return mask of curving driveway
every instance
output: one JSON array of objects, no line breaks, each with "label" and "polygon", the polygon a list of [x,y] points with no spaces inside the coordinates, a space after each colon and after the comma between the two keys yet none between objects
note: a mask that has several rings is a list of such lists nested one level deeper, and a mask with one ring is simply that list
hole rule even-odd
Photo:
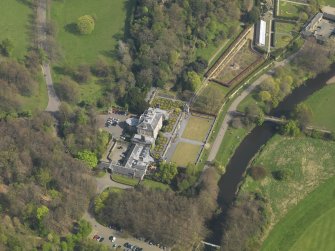
[{"label": "curving driveway", "polygon": [[[48,0],[38,0],[37,11],[37,39],[38,47],[44,49],[46,45],[47,36],[46,34],[47,12],[47,4]],[[42,67],[43,76],[44,76],[47,87],[48,97],[48,103],[47,108],[44,110],[50,112],[55,112],[59,110],[60,102],[59,98],[58,98],[54,89],[53,84],[50,66],[48,62],[44,62],[41,67]]]}]

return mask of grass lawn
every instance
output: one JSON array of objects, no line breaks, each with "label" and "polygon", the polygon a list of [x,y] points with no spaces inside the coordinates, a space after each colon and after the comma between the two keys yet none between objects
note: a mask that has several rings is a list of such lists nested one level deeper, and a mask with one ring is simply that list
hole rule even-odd
[{"label": "grass lawn", "polygon": [[156,189],[164,191],[169,190],[170,190],[170,189],[169,185],[161,183],[162,182],[159,182],[147,179],[145,179],[140,183],[145,187],[150,188],[155,190]]},{"label": "grass lawn", "polygon": [[264,243],[261,250],[265,251],[269,250],[273,251],[280,250],[301,251],[300,250],[308,251],[321,250],[335,250],[335,202],[334,198],[335,184],[335,178],[334,176],[321,185],[293,208],[274,228]]},{"label": "grass lawn", "polygon": [[312,122],[315,126],[330,130],[335,132],[335,109],[334,111],[335,103],[335,98],[334,100],[335,92],[335,84],[331,84],[323,88],[309,97],[306,101],[306,104],[311,108],[313,113],[313,117]]},{"label": "grass lawn", "polygon": [[222,142],[221,143],[220,147],[215,159],[220,163],[220,165],[226,166],[236,149],[242,141],[249,131],[249,130],[245,128],[241,128],[235,129],[231,127],[229,127],[225,134],[225,135]]},{"label": "grass lawn", "polygon": [[299,12],[305,8],[305,6],[301,5],[297,5],[289,2],[281,1],[280,0],[279,7],[279,16],[287,17],[292,18],[298,18],[299,16]]},{"label": "grass lawn", "polygon": [[190,163],[195,163],[197,157],[201,147],[198,145],[194,145],[182,142],[179,142],[177,146],[175,151],[171,159],[171,162],[175,162],[178,166],[185,167]]},{"label": "grass lawn", "polygon": [[27,48],[29,47],[30,25],[29,21],[29,17],[32,13],[32,9],[19,1],[15,0],[0,0],[0,40],[8,38],[13,42],[14,46],[13,52],[12,56],[18,58],[22,59],[26,53]]},{"label": "grass lawn", "polygon": [[[256,192],[262,194],[268,202],[268,216],[269,226],[274,226],[273,233],[270,233],[269,240],[265,240],[263,250],[288,250],[307,227],[317,217],[309,214],[318,213],[318,210],[314,208],[319,202],[308,208],[307,204],[296,209],[295,207],[300,201],[304,202],[311,192],[335,174],[335,142],[316,139],[306,137],[290,138],[278,135],[275,135],[265,146],[257,156],[252,165],[263,166],[267,171],[266,177],[260,181],[254,181],[250,176],[246,176],[245,181],[241,188],[241,192]],[[292,173],[288,179],[279,181],[273,178],[273,172],[284,169],[291,170]],[[291,224],[290,227],[280,227],[282,223],[279,223],[278,228],[275,224],[279,222],[287,222],[284,224]],[[289,216],[296,210],[298,210],[293,217]],[[321,194],[320,194],[315,196],[323,199]],[[303,217],[309,223],[305,225]],[[332,192],[334,195],[334,188]]]},{"label": "grass lawn", "polygon": [[200,141],[205,141],[207,135],[213,122],[213,118],[206,118],[194,116],[191,116],[184,131],[181,138],[185,138]]},{"label": "grass lawn", "polygon": [[[64,57],[64,63],[71,65],[86,64],[90,64],[96,61],[100,56],[111,57],[111,52],[114,48],[119,38],[122,38],[123,34],[126,16],[126,9],[127,1],[123,0],[104,0],[94,1],[73,0],[69,1],[52,1],[51,18],[56,24],[58,28],[57,40],[61,47]],[[96,19],[95,29],[92,34],[83,36],[75,33],[75,23],[79,17],[86,14],[93,15]]]},{"label": "grass lawn", "polygon": [[112,174],[112,180],[118,183],[124,184],[125,185],[134,186],[138,184],[139,180],[140,179],[135,178],[131,178],[123,175],[116,174]]},{"label": "grass lawn", "polygon": [[275,47],[278,48],[282,48],[286,46],[290,43],[293,38],[293,35],[296,34],[297,26],[296,24],[287,23],[279,22],[276,21],[275,24]]},{"label": "grass lawn", "polygon": [[229,88],[220,85],[212,82],[209,82],[206,87],[202,89],[201,93],[197,97],[194,103],[192,103],[192,108],[198,111],[203,112],[209,112],[215,114],[217,114],[222,105],[224,101],[224,97],[225,97],[229,90]]}]

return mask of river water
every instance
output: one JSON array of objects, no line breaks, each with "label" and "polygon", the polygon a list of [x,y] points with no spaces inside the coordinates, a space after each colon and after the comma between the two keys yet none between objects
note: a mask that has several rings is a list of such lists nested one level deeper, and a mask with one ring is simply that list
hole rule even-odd
[{"label": "river water", "polygon": [[[260,149],[276,132],[276,125],[266,121],[263,125],[255,127],[244,139],[238,147],[227,166],[225,174],[221,178],[219,182],[220,191],[218,201],[223,211],[232,203],[236,196],[240,184],[243,179],[243,176],[251,160]],[[288,116],[295,106],[308,98],[313,93],[323,88],[326,84],[327,80],[335,75],[335,64],[333,64],[328,72],[319,74],[315,78],[307,80],[304,84],[298,87],[279,104],[276,108],[271,111],[270,115],[278,117],[284,116]],[[219,244],[222,236],[222,227],[220,223],[225,216],[222,215],[215,219],[209,224],[214,234],[210,239],[213,242]]]}]

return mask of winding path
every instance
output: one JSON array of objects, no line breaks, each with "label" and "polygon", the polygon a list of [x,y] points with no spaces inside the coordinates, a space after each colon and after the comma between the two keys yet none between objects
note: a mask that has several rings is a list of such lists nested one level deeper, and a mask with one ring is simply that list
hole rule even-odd
[{"label": "winding path", "polygon": [[290,62],[297,54],[298,52],[291,55],[291,56],[284,60],[279,62],[275,62],[273,67],[271,69],[261,76],[251,84],[237,96],[228,109],[223,122],[220,128],[217,136],[213,144],[207,160],[207,161],[211,162],[214,161],[219,150],[225,134],[229,126],[229,123],[233,117],[234,112],[236,112],[238,106],[249,94],[267,78],[271,75],[270,74],[271,70],[278,67],[283,66]]},{"label": "winding path", "polygon": [[[46,41],[47,41],[46,27],[47,21],[47,0],[38,0],[37,11],[37,39],[38,47],[44,49],[45,49],[47,45]],[[58,98],[54,89],[51,72],[50,66],[48,62],[44,62],[41,67],[42,68],[43,76],[44,76],[47,87],[48,95],[48,104],[45,110],[46,111],[51,112],[55,112],[59,110],[60,102],[59,98]]]}]

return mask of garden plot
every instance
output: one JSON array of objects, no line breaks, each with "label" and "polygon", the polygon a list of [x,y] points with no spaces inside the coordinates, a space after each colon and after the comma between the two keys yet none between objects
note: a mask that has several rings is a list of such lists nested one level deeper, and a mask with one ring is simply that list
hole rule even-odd
[{"label": "garden plot", "polygon": [[298,19],[299,17],[300,12],[304,11],[305,7],[304,5],[300,5],[292,3],[293,2],[281,1],[279,0],[279,16],[291,18]]},{"label": "garden plot", "polygon": [[218,112],[224,101],[224,99],[228,91],[228,88],[212,82],[210,82],[201,92],[196,98],[194,102],[193,104],[192,102],[192,110],[194,110],[201,113],[204,113],[216,115]]},{"label": "garden plot", "polygon": [[297,29],[297,25],[295,24],[279,22],[275,22],[275,47],[278,48],[283,48],[289,44],[293,38],[294,35],[298,32]]},{"label": "garden plot", "polygon": [[259,55],[250,49],[250,42],[246,42],[240,50],[230,59],[217,77],[216,79],[224,83],[228,83],[240,74],[256,61],[259,57]]},{"label": "garden plot", "polygon": [[176,166],[185,167],[191,163],[195,163],[200,152],[202,146],[198,145],[195,145],[183,142],[179,142],[177,146],[175,151],[171,159],[171,162],[174,162],[178,165]]},{"label": "garden plot", "polygon": [[214,121],[212,117],[208,117],[208,118],[196,116],[191,116],[184,131],[182,135],[182,138],[194,140],[203,142],[204,141],[205,141],[209,131]]},{"label": "garden plot", "polygon": [[152,157],[154,157],[156,159],[160,159],[162,156],[166,147],[166,145],[168,142],[168,138],[163,136],[160,132],[155,142],[155,146],[153,150],[151,152]]}]

